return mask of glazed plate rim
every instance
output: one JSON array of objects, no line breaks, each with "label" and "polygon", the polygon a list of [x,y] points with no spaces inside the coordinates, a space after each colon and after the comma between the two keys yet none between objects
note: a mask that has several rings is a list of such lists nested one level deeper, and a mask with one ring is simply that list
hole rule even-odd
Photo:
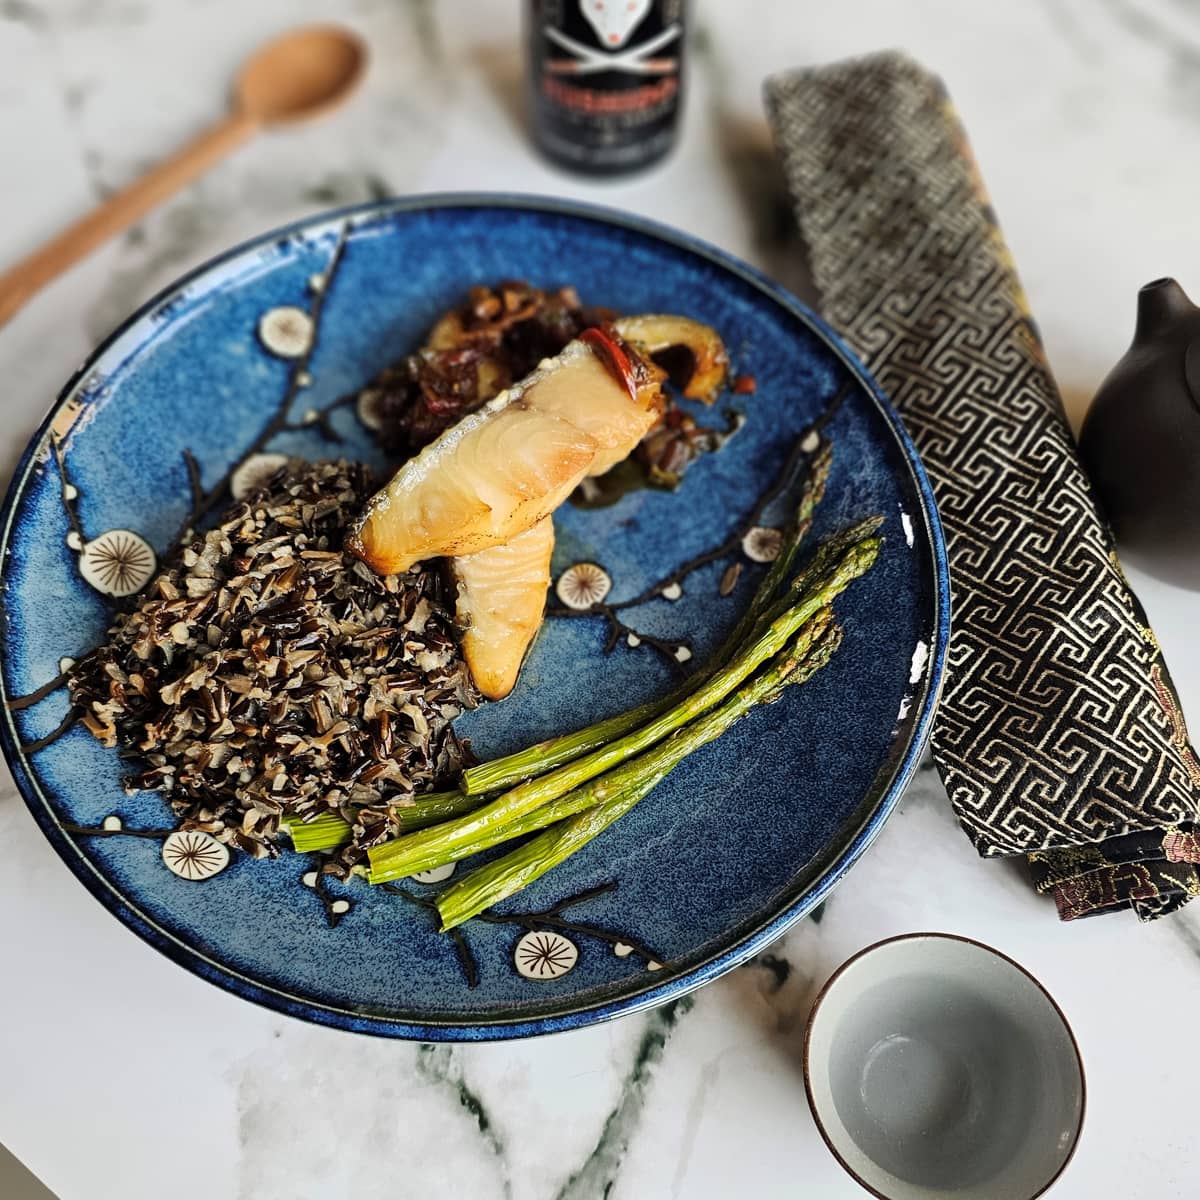
[{"label": "glazed plate rim", "polygon": [[[477,192],[420,194],[342,207],[305,217],[242,242],[205,261],[163,288],[106,336],[67,381],[30,440],[11,478],[0,514],[0,565],[8,555],[15,515],[39,450],[56,417],[87,381],[97,362],[128,334],[203,277],[242,257],[292,237],[314,238],[347,222],[350,228],[399,213],[437,209],[482,208],[573,217],[634,232],[703,259],[736,276],[808,327],[836,356],[876,406],[902,454],[921,505],[921,535],[932,566],[932,643],[907,747],[893,755],[893,777],[859,827],[844,840],[814,882],[751,930],[687,970],[597,1004],[563,999],[563,1011],[547,1015],[460,1021],[412,1020],[367,1008],[356,1008],[299,997],[283,989],[245,975],[162,926],[116,888],[71,839],[20,746],[12,712],[4,705],[0,742],[17,785],[38,826],[75,876],[104,907],[154,948],[179,965],[230,992],[278,1012],[339,1029],[421,1041],[485,1041],[540,1035],[578,1028],[673,1001],[741,964],[783,933],[826,898],[879,833],[915,771],[927,743],[943,679],[950,624],[949,576],[945,544],[930,484],[912,442],[882,390],[837,334],[809,307],[752,266],[703,240],[661,223],[606,206],[536,195]],[[0,695],[7,699],[4,681],[0,675]]]}]

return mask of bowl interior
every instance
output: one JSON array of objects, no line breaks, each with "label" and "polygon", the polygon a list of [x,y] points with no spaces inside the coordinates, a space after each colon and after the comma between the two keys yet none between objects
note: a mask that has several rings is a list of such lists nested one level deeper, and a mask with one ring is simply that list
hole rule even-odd
[{"label": "bowl interior", "polygon": [[1017,964],[976,943],[937,935],[886,942],[850,962],[831,982],[811,1017],[806,1063],[810,1096],[819,1125],[835,1153],[860,1182],[890,1200],[916,1200],[947,1195],[972,1200],[1030,1200],[1048,1186],[1062,1169],[1075,1146],[1083,1113],[1083,1077],[1077,1049],[1065,1020],[1046,992]]}]

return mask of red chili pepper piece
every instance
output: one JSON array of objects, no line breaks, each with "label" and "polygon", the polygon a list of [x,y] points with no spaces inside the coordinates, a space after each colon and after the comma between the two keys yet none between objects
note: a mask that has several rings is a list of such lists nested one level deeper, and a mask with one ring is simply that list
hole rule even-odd
[{"label": "red chili pepper piece", "polygon": [[579,336],[582,341],[588,344],[615,380],[626,389],[632,401],[637,402],[637,383],[633,364],[624,346],[609,332],[599,327],[591,327],[583,331]]},{"label": "red chili pepper piece", "polygon": [[732,387],[733,392],[737,394],[750,394],[755,392],[757,385],[755,377],[752,375],[743,374],[736,377],[733,382]]}]

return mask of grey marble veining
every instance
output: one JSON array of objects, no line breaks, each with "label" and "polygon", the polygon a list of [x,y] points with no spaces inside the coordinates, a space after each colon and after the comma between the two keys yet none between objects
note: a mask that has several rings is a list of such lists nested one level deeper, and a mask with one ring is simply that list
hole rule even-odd
[{"label": "grey marble veining", "polygon": [[[860,1195],[825,1151],[807,1113],[800,1072],[801,1032],[815,992],[837,963],[874,939],[920,928],[963,932],[1009,952],[1046,981],[1074,1023],[1088,1066],[1091,1109],[1081,1150],[1054,1196],[1191,1196],[1200,1164],[1185,1087],[1200,1061],[1187,1036],[1200,969],[1200,907],[1146,929],[1122,917],[1061,926],[1016,863],[981,863],[955,824],[935,773],[922,770],[877,843],[820,912],[751,963],[673,1006],[567,1035],[499,1046],[417,1047],[316,1029],[250,1006],[182,972],[111,920],[77,885],[37,832],[6,775],[0,785],[0,949],[5,981],[0,1061],[19,1086],[0,1089],[0,1137],[64,1198],[201,1198],[474,1197],[520,1200],[637,1200]],[[1166,272],[1200,292],[1194,201],[1200,170],[1190,150],[1200,126],[1200,5],[1182,0],[1042,0],[965,8],[951,0],[866,0],[851,6],[698,0],[690,96],[680,150],[661,169],[625,182],[597,185],[559,174],[532,155],[523,125],[519,7],[508,0],[349,0],[336,11],[369,39],[376,65],[355,104],[322,124],[265,135],[46,291],[0,334],[5,423],[0,469],[8,470],[58,387],[98,337],[171,278],[238,240],[316,209],[390,192],[483,189],[557,193],[632,209],[713,240],[801,289],[804,272],[758,99],[762,78],[777,69],[902,44],[945,75],[966,123],[1075,416],[1130,337],[1135,287]],[[236,65],[258,41],[291,23],[330,17],[315,0],[0,0],[0,263],[16,257],[218,117]],[[1191,595],[1138,580],[1186,703],[1200,712],[1200,661]],[[1132,1031],[1150,1020],[1162,1036],[1152,1043]]]}]

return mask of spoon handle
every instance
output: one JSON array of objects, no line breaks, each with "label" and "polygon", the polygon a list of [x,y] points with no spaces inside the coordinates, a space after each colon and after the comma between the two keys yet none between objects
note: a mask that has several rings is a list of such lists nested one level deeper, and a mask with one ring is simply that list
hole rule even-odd
[{"label": "spoon handle", "polygon": [[37,249],[0,276],[0,327],[7,322],[33,294],[107,239],[124,230],[241,145],[258,129],[257,123],[248,116],[236,112],[206,131],[165,162],[161,163]]}]

